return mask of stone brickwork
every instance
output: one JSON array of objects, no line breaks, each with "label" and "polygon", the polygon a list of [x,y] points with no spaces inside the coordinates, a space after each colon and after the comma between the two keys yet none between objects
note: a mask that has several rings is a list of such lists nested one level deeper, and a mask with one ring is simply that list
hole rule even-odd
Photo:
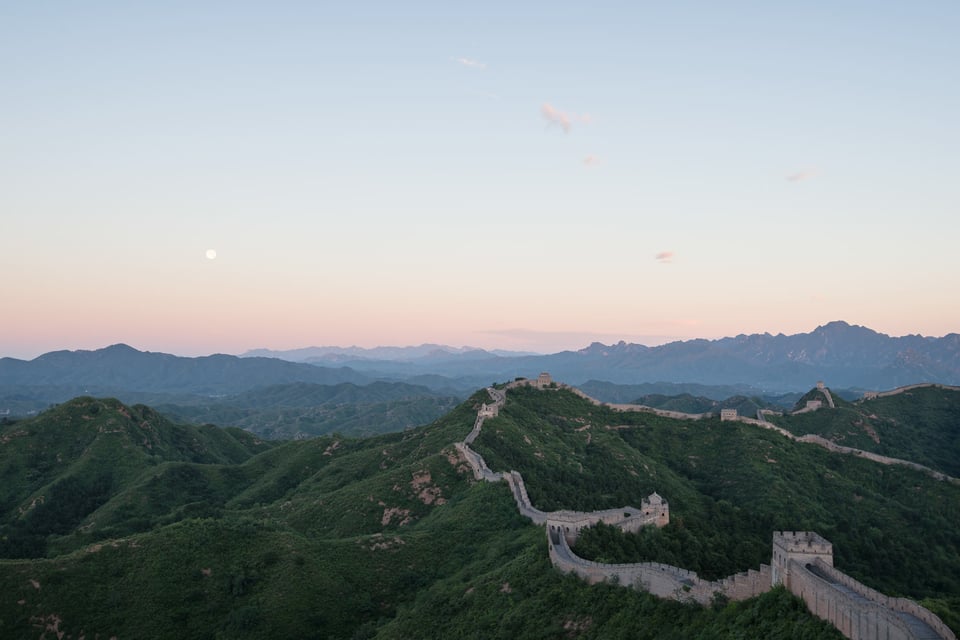
[{"label": "stone brickwork", "polygon": [[881,397],[886,397],[908,392],[915,389],[931,387],[954,391],[960,391],[960,386],[955,386],[936,383],[918,383],[904,386],[891,390],[880,392],[869,392],[865,395],[865,399],[873,399]]},{"label": "stone brickwork", "polygon": [[955,634],[934,614],[913,601],[902,598],[890,598],[862,584],[819,559],[806,563],[790,560],[790,591],[802,599],[813,614],[831,623],[846,637],[855,640],[916,640],[935,639],[956,640]]},{"label": "stone brickwork", "polygon": [[834,565],[832,544],[814,532],[802,531],[782,531],[773,533],[772,566],[772,584],[783,584],[790,589],[790,563],[796,561],[804,564],[819,559],[830,566]]},{"label": "stone brickwork", "polygon": [[561,571],[573,573],[592,584],[605,581],[641,589],[660,597],[709,604],[720,594],[731,600],[744,600],[771,590],[771,574],[769,565],[761,565],[760,570],[751,570],[717,581],[702,580],[695,572],[670,565],[651,562],[623,564],[608,564],[593,562],[579,557],[570,549],[565,533],[560,526],[550,521],[548,525],[548,543],[551,561]]},{"label": "stone brickwork", "polygon": [[642,501],[639,509],[629,506],[623,508],[589,512],[568,511],[564,510],[547,513],[547,525],[554,525],[563,531],[568,544],[574,544],[578,538],[581,530],[595,525],[600,522],[617,527],[626,532],[636,532],[647,526],[664,526],[669,523],[669,505],[657,494],[655,493]]},{"label": "stone brickwork", "polygon": [[515,499],[519,511],[537,524],[545,525],[550,518],[566,530],[572,545],[581,529],[603,522],[630,532],[634,532],[645,526],[664,526],[669,523],[669,505],[662,497],[655,493],[642,501],[639,509],[631,506],[594,512],[561,511],[545,512],[536,509],[530,502],[522,476],[518,471],[495,472],[490,469],[482,456],[469,446],[479,434],[486,418],[496,417],[505,401],[506,394],[493,388],[488,388],[488,393],[494,401],[493,405],[482,404],[472,429],[463,442],[454,443],[455,447],[461,454],[472,469],[475,479],[493,482],[506,481]]},{"label": "stone brickwork", "polygon": [[[817,533],[806,531],[780,531],[773,534],[771,566],[766,565],[716,581],[703,580],[695,572],[659,563],[603,564],[580,558],[569,548],[583,528],[602,522],[634,532],[645,526],[665,526],[669,521],[669,504],[655,493],[643,500],[639,509],[631,507],[590,512],[565,511],[543,512],[531,504],[522,476],[518,471],[496,472],[490,470],[483,458],[469,446],[480,433],[485,418],[496,417],[506,401],[506,392],[488,388],[493,405],[482,405],[470,434],[455,446],[470,466],[476,479],[491,482],[505,481],[511,490],[520,513],[546,528],[550,560],[561,571],[573,573],[592,584],[607,581],[644,590],[661,597],[710,605],[719,595],[731,600],[743,600],[757,596],[780,584],[802,599],[813,614],[829,622],[851,640],[957,640],[955,634],[933,613],[909,599],[888,597],[860,583],[833,567],[833,545]],[[813,436],[796,437],[766,422],[761,415],[759,420],[740,417],[742,421],[781,431],[793,440],[810,442]],[[509,384],[507,389],[523,384],[542,387],[538,382],[522,380]],[[816,442],[832,450],[844,448]],[[577,390],[570,389],[598,404]],[[853,449],[860,456],[868,453]]]},{"label": "stone brickwork", "polygon": [[499,406],[495,403],[490,405],[484,404],[481,405],[481,408],[478,413],[478,417],[489,418],[497,417],[499,412]]}]

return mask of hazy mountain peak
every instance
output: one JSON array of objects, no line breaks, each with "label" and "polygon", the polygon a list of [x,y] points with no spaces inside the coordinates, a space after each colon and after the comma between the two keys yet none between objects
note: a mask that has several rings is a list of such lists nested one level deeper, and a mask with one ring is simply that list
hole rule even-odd
[{"label": "hazy mountain peak", "polygon": [[843,335],[882,336],[886,337],[886,335],[860,325],[853,325],[841,320],[828,322],[824,325],[818,326],[813,332],[814,334]]},{"label": "hazy mountain peak", "polygon": [[131,346],[124,343],[117,343],[98,350],[107,353],[144,353]]}]

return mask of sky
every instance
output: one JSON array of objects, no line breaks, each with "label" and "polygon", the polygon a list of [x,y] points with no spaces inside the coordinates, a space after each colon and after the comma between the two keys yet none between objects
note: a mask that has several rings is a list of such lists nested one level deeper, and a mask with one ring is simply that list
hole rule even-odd
[{"label": "sky", "polygon": [[0,2],[0,356],[30,358],[54,349],[93,349],[120,342],[145,350],[194,355],[325,345],[407,345],[427,342],[549,352],[623,340],[644,343],[760,332],[797,334],[838,319],[893,335],[960,332],[960,80],[960,5],[954,0],[914,2],[499,2],[94,2]]}]

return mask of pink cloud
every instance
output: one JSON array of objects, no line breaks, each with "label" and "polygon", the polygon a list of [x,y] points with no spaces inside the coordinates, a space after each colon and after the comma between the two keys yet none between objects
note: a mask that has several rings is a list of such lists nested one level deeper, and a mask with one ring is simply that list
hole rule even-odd
[{"label": "pink cloud", "polygon": [[672,262],[675,254],[671,251],[663,251],[656,254],[655,259],[662,264],[667,264]]},{"label": "pink cloud", "polygon": [[563,111],[548,103],[544,103],[541,107],[541,115],[551,124],[556,124],[563,128],[565,133],[569,133],[574,123],[579,122],[588,124],[593,120],[589,114],[579,115]]},{"label": "pink cloud", "polygon": [[544,118],[550,123],[557,124],[563,128],[565,133],[569,133],[572,126],[572,123],[569,115],[557,109],[548,103],[544,103],[541,108],[541,112]]},{"label": "pink cloud", "polygon": [[819,172],[815,169],[805,169],[789,175],[785,179],[792,182],[797,182],[809,179],[815,177]]},{"label": "pink cloud", "polygon": [[590,167],[598,165],[601,159],[594,155],[587,155],[583,160],[584,165]]}]

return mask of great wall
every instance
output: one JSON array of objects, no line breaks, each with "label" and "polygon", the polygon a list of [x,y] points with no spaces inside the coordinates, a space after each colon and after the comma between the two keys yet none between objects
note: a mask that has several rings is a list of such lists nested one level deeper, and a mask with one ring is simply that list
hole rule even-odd
[{"label": "great wall", "polygon": [[[737,415],[736,410],[721,410],[722,421],[735,421],[757,426],[774,431],[793,441],[814,444],[834,452],[866,458],[881,464],[905,466],[926,473],[938,480],[960,484],[960,479],[911,461],[882,455],[860,449],[839,445],[816,434],[807,434],[798,436],[766,420],[771,411],[759,409],[756,418]],[[644,412],[675,419],[696,420],[708,419],[717,416],[713,412],[695,414],[664,410],[637,404],[616,404],[603,402],[589,396],[577,388],[561,383],[554,383],[556,387],[565,389],[598,406],[604,406],[621,412]],[[934,383],[920,383],[880,393],[868,393],[862,401],[895,395],[916,389],[929,387],[960,391],[960,387],[951,386]],[[829,390],[819,381],[816,387],[824,396],[830,408],[835,408],[835,404]],[[822,408],[818,401],[810,401],[805,408],[795,411],[793,415],[814,411]]]},{"label": "great wall", "polygon": [[[576,388],[553,382],[547,373],[534,380],[516,380],[502,389],[486,388],[493,404],[482,404],[472,429],[465,439],[454,444],[470,466],[476,479],[489,482],[506,482],[521,514],[546,529],[550,561],[561,571],[575,574],[591,584],[604,581],[641,589],[659,597],[708,604],[718,599],[743,600],[754,597],[781,585],[802,599],[813,614],[831,623],[846,637],[855,640],[957,640],[954,632],[935,614],[910,599],[889,597],[862,584],[833,567],[832,544],[815,532],[773,531],[771,564],[715,581],[704,580],[694,572],[662,563],[603,564],[578,557],[571,548],[582,529],[600,522],[634,532],[645,526],[664,526],[669,523],[669,504],[656,493],[642,500],[640,508],[627,507],[590,512],[564,511],[543,512],[531,504],[521,473],[514,471],[491,471],[481,455],[469,447],[480,433],[486,419],[497,417],[505,404],[507,391],[520,385],[527,385],[542,389],[566,389],[596,404],[622,411],[643,411],[680,419],[704,419],[710,414],[688,414],[654,409],[640,405],[612,405],[593,399]],[[806,436],[798,437],[761,419],[738,419],[744,422],[775,430],[796,441],[825,445]],[[876,459],[864,452],[834,445],[828,449]],[[909,462],[876,456],[882,464],[907,464],[932,471]]]}]

